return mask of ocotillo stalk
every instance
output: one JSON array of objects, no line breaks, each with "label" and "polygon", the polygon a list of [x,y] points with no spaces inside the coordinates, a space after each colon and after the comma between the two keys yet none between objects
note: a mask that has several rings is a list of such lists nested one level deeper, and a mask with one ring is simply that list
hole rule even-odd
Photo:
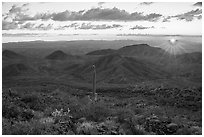
[{"label": "ocotillo stalk", "polygon": [[96,89],[96,74],[95,65],[93,65],[93,95],[95,102],[97,100]]}]

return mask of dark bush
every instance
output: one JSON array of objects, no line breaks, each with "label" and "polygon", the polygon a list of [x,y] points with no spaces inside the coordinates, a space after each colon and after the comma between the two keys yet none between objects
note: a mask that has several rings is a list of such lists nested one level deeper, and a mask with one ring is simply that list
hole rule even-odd
[{"label": "dark bush", "polygon": [[105,119],[107,117],[111,115],[111,110],[106,107],[105,104],[106,103],[100,102],[93,102],[84,106],[83,107],[81,111],[81,112],[83,116],[84,118],[85,116],[88,120],[95,121],[101,121]]},{"label": "dark bush", "polygon": [[43,111],[45,108],[46,107],[43,101],[40,97],[41,96],[39,96],[36,94],[26,94],[28,95],[24,95],[21,100],[23,102],[27,104],[30,108],[31,109],[38,111],[39,109],[39,111]]},{"label": "dark bush", "polygon": [[22,120],[28,121],[29,120],[33,118],[34,116],[33,112],[31,112],[33,111],[29,109],[25,109],[22,113],[21,116]]},{"label": "dark bush", "polygon": [[184,128],[180,128],[176,133],[178,135],[193,135],[193,134],[190,128],[186,127],[182,127]]},{"label": "dark bush", "polygon": [[2,112],[2,116],[5,118],[11,119],[10,118],[14,119],[18,119],[18,118],[22,113],[22,109],[14,104],[12,103],[9,104],[11,105],[6,104],[8,105],[3,104]]},{"label": "dark bush", "polygon": [[118,118],[118,122],[123,123],[127,121],[127,120],[132,118],[134,116],[134,112],[133,111],[129,109],[124,109],[126,108],[122,109],[123,108],[120,109],[115,111],[114,116],[115,114]]},{"label": "dark bush", "polygon": [[7,120],[9,119],[2,118],[2,134],[5,135],[11,135],[11,129],[12,129],[11,125],[11,121]]}]

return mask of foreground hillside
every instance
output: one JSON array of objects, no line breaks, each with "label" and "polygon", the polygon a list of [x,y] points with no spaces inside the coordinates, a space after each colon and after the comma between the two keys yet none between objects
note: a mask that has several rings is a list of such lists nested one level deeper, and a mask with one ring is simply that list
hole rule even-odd
[{"label": "foreground hillside", "polygon": [[3,89],[2,98],[3,102],[2,109],[3,134],[21,135],[26,134],[32,135],[39,134],[44,135],[48,134],[53,135],[57,134],[64,135],[82,134],[101,135],[156,135],[176,135],[196,135],[202,133],[202,110],[201,88],[193,89],[161,88],[149,88],[144,86],[136,87],[108,89],[98,89],[98,100],[95,102],[89,98],[90,93],[89,90],[72,88],[66,86],[58,87],[51,85],[42,85],[44,86],[31,88],[19,87],[7,89]]}]

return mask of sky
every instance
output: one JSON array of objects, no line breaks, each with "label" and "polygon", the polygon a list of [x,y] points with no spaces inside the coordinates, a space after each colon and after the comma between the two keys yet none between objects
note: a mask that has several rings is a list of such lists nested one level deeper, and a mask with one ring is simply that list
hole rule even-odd
[{"label": "sky", "polygon": [[39,38],[52,39],[53,37],[58,38],[67,36],[66,38],[76,37],[80,39],[95,37],[102,38],[109,35],[124,35],[122,36],[139,34],[146,35],[202,35],[202,3],[200,2],[153,2],[137,2],[139,3],[131,2],[120,2],[116,3],[110,2],[66,2],[37,2],[39,3],[31,2],[27,3],[17,2],[3,2],[2,7],[2,30],[3,42],[8,41],[12,41],[12,39],[23,40],[21,39],[34,40],[38,40]]}]

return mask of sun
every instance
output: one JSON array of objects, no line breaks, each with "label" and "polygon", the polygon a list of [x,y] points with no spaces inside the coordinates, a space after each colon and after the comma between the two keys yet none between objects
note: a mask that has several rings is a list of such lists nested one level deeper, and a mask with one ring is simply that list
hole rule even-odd
[{"label": "sun", "polygon": [[176,57],[177,54],[185,53],[186,51],[185,47],[184,47],[185,45],[182,41],[177,39],[175,37],[173,38],[166,39],[168,40],[166,41],[162,44],[164,48],[164,50],[167,51],[165,52],[170,54],[168,55],[172,55]]},{"label": "sun", "polygon": [[168,41],[173,45],[175,45],[177,41],[178,40],[173,38]]}]

